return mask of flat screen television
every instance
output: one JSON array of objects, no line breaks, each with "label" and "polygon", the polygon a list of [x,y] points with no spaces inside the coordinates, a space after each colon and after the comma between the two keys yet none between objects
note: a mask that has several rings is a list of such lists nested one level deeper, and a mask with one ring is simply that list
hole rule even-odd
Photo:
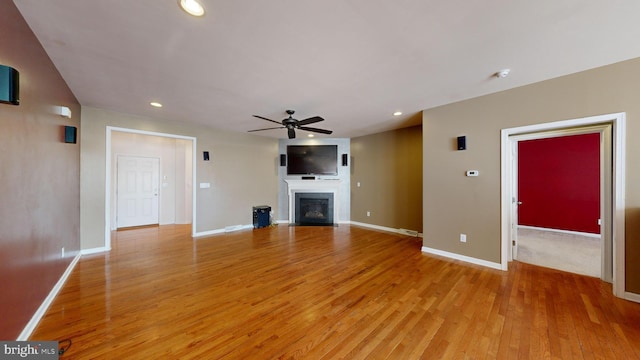
[{"label": "flat screen television", "polygon": [[287,175],[338,175],[338,156],[337,145],[289,145],[287,148]]}]

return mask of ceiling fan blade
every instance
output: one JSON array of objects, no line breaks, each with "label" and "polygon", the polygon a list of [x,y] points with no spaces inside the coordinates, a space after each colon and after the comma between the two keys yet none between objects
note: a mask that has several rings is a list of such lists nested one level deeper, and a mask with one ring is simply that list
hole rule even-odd
[{"label": "ceiling fan blade", "polygon": [[247,132],[253,132],[266,130],[277,129],[285,128],[281,126],[279,127],[264,128],[260,129],[250,130]]},{"label": "ceiling fan blade", "polygon": [[303,120],[299,120],[297,123],[297,125],[306,125],[322,121],[324,121],[324,119],[323,118],[319,116],[314,116],[316,117],[311,117]]},{"label": "ceiling fan blade", "polygon": [[288,138],[291,139],[295,139],[295,130],[293,128],[289,128],[288,131]]},{"label": "ceiling fan blade", "polygon": [[301,126],[300,125],[299,129],[312,132],[327,134],[332,134],[332,131],[330,130],[316,128]]},{"label": "ceiling fan blade", "polygon": [[281,124],[283,123],[276,121],[260,116],[256,115],[253,115],[254,117],[269,121],[274,123]]}]

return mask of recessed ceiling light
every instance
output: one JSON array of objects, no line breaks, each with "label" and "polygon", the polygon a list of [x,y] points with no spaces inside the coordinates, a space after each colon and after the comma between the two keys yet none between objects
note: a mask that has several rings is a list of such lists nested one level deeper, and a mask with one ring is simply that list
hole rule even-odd
[{"label": "recessed ceiling light", "polygon": [[154,107],[161,108],[163,105],[161,103],[157,102],[151,102],[150,105]]},{"label": "recessed ceiling light", "polygon": [[308,134],[308,137],[313,138],[314,136],[314,134]]},{"label": "recessed ceiling light", "polygon": [[201,4],[196,0],[179,0],[179,3],[182,9],[189,14],[198,17],[202,16],[205,14],[205,10],[202,4]]},{"label": "recessed ceiling light", "polygon": [[393,113],[394,116],[398,116],[402,115],[402,112],[398,111],[397,111]]}]

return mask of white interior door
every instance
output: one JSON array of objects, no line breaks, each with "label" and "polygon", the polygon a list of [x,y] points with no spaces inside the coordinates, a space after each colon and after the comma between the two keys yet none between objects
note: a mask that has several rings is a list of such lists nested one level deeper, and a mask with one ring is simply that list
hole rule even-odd
[{"label": "white interior door", "polygon": [[159,183],[159,158],[141,157],[119,155],[117,159],[117,228],[158,224],[159,222],[159,203],[158,199]]}]

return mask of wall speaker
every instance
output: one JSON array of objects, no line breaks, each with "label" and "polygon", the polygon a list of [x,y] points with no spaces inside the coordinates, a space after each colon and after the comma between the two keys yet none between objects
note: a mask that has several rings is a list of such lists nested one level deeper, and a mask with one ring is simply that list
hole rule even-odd
[{"label": "wall speaker", "polygon": [[204,161],[208,161],[210,160],[209,151],[204,151],[203,154],[203,159]]},{"label": "wall speaker", "polygon": [[13,68],[4,65],[0,65],[0,103],[5,103],[15,105],[19,105],[19,74],[17,70]]},{"label": "wall speaker", "polygon": [[286,154],[280,154],[280,166],[285,166],[287,165],[286,160]]},{"label": "wall speaker", "polygon": [[348,166],[348,156],[349,158],[348,154],[342,154],[342,166]]},{"label": "wall speaker", "polygon": [[460,150],[466,150],[466,136],[461,136],[457,137],[457,149]]},{"label": "wall speaker", "polygon": [[77,129],[76,127],[68,126],[64,126],[64,141],[65,143],[76,144],[77,140]]}]

